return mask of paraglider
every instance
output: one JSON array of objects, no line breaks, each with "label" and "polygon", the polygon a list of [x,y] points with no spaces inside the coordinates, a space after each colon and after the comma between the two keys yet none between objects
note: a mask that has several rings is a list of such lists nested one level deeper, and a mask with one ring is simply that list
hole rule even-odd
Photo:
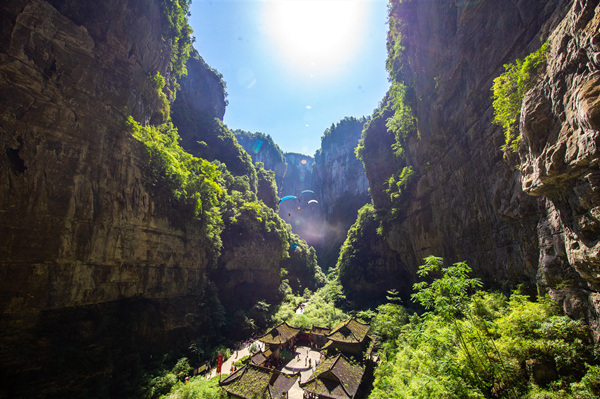
[{"label": "paraglider", "polygon": [[[315,195],[314,191],[310,190],[304,190],[297,196],[290,195],[282,197],[279,202],[279,206],[280,205],[285,201],[292,200],[296,200],[300,203],[306,201],[306,199],[300,200],[302,199],[298,198],[305,194],[310,194]],[[312,199],[305,203],[308,204],[318,204],[317,200]],[[298,204],[297,210],[300,211],[302,207]],[[288,212],[288,217],[292,217],[292,213]]]},{"label": "paraglider", "polygon": [[298,200],[299,202],[299,199],[295,196],[286,196],[282,198],[281,198],[279,202],[279,204],[280,204],[285,201],[287,200],[294,199]]},{"label": "paraglider", "polygon": [[[279,204],[287,200],[294,199],[298,200],[299,202],[301,201],[298,197],[299,197],[304,194],[305,194],[309,193],[314,194],[314,191],[310,190],[303,190],[297,198],[296,196],[288,195],[290,196],[285,196],[280,199]],[[311,200],[314,201],[316,200]]]}]

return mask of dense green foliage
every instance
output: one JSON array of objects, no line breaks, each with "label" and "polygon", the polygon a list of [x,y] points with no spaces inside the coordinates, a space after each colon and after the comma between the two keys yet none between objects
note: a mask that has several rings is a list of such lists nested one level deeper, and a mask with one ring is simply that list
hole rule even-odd
[{"label": "dense green foliage", "polygon": [[201,376],[190,378],[187,382],[182,379],[177,379],[173,372],[155,378],[157,385],[153,386],[154,392],[151,388],[146,394],[147,395],[153,392],[154,396],[144,396],[148,398],[173,399],[223,399],[227,397],[226,392],[218,386],[219,377],[215,377],[211,379],[207,379]]},{"label": "dense green foliage", "polygon": [[206,379],[203,377],[198,376],[190,379],[187,383],[179,382],[174,385],[169,393],[161,397],[161,399],[223,399],[227,397],[226,392],[220,388],[218,383],[219,379],[215,377],[211,379]]},{"label": "dense green foliage", "polygon": [[530,54],[523,60],[518,59],[513,63],[504,65],[505,72],[495,79],[492,86],[494,114],[494,123],[502,126],[505,136],[505,145],[501,148],[505,151],[511,150],[515,152],[520,143],[519,124],[519,118],[523,99],[527,91],[531,89],[537,78],[545,66],[547,54],[549,50],[549,43],[544,43],[538,50]]},{"label": "dense green foliage", "polygon": [[365,204],[358,212],[356,221],[349,230],[345,241],[340,250],[340,254],[336,266],[339,271],[340,279],[343,285],[347,285],[348,280],[356,277],[356,267],[362,267],[362,265],[371,255],[369,240],[364,234],[375,231],[375,228],[369,228],[364,226],[371,225],[378,225],[377,216],[374,208],[372,204]]},{"label": "dense green foliage", "polygon": [[[342,246],[336,266],[339,275],[339,279],[350,302],[359,307],[374,306],[384,299],[386,291],[393,289],[399,289],[405,297],[410,288],[409,283],[410,277],[402,266],[402,258],[393,251],[386,250],[387,244],[384,237],[381,233],[381,215],[372,204],[368,204],[359,210],[356,222],[349,229],[346,240]],[[388,273],[387,264],[394,264],[396,269],[395,273]]]},{"label": "dense green foliage", "polygon": [[282,268],[285,270],[287,282],[294,292],[302,292],[306,289],[313,291],[325,284],[326,278],[318,264],[315,250],[313,247],[309,247],[305,241],[301,240],[299,236],[292,234],[290,238],[295,245],[290,247],[288,257],[282,263]]},{"label": "dense green foliage", "polygon": [[164,17],[166,21],[166,31],[163,38],[168,44],[170,48],[170,71],[176,78],[187,73],[186,67],[186,63],[192,50],[193,37],[191,36],[193,31],[188,22],[189,11],[191,0],[162,0],[161,4]]},{"label": "dense green foliage", "polygon": [[221,206],[223,220],[226,228],[224,235],[238,242],[240,237],[250,237],[259,233],[266,240],[278,242],[282,251],[282,258],[286,257],[290,244],[291,228],[276,214],[275,210],[267,206],[257,199],[255,192],[250,189],[249,179],[245,176],[234,176],[227,172],[223,164],[221,164],[223,183],[227,190],[227,194],[223,199]]},{"label": "dense green foliage", "polygon": [[174,220],[184,223],[195,220],[199,222],[213,248],[213,254],[217,257],[221,246],[220,235],[223,227],[218,206],[220,197],[224,194],[222,188],[217,181],[220,176],[217,166],[203,159],[197,158],[184,151],[179,144],[179,136],[177,130],[170,122],[159,126],[142,126],[130,116],[127,121],[128,129],[135,138],[144,144],[148,155],[145,175],[147,185],[151,187],[156,196],[164,200],[164,210]]},{"label": "dense green foliage", "polygon": [[482,286],[481,280],[476,278],[469,278],[468,276],[472,270],[465,262],[458,262],[449,267],[444,267],[442,258],[431,256],[424,259],[426,263],[418,268],[417,274],[421,277],[427,277],[431,275],[437,275],[441,274],[441,277],[435,279],[431,283],[424,281],[414,284],[413,288],[416,292],[410,297],[413,301],[419,303],[427,309],[435,309],[436,313],[440,315],[449,321],[462,315],[466,308],[470,293],[474,289]]},{"label": "dense green foliage", "polygon": [[[335,276],[330,276],[332,277],[325,286],[319,289],[313,294],[308,288],[302,296],[294,295],[290,288],[286,292],[286,299],[279,306],[273,317],[273,324],[275,325],[285,321],[290,325],[295,327],[310,328],[314,326],[325,327],[331,328],[341,321],[349,318],[348,314],[341,309],[342,304],[345,300],[341,285]],[[296,310],[302,303],[306,304],[302,314],[297,314]]]},{"label": "dense green foliage", "polygon": [[168,98],[165,92],[167,91],[165,78],[157,71],[155,75],[148,75],[142,91],[142,100],[146,108],[153,111],[153,112],[150,118],[150,124],[159,125],[167,122],[170,118],[170,106]]},{"label": "dense green foliage", "polygon": [[414,299],[431,310],[422,316],[408,316],[398,304],[381,305],[373,322],[374,331],[382,341],[381,364],[375,373],[374,388],[369,398],[430,398],[434,397],[455,398],[592,398],[600,395],[600,376],[589,330],[585,324],[560,314],[559,308],[549,299],[543,298],[536,302],[530,301],[528,297],[515,293],[508,300],[503,294],[480,292],[469,294],[480,285],[479,280],[468,277],[469,267],[462,262],[443,268],[441,259],[432,257],[419,269],[422,276],[438,275],[432,281],[415,284]]},{"label": "dense green foliage", "polygon": [[275,179],[275,171],[264,169],[264,163],[258,161],[255,165],[258,181],[257,190],[257,194],[258,198],[271,208],[277,209],[279,201],[277,185]]},{"label": "dense green foliage", "polygon": [[184,138],[183,144],[188,151],[199,157],[212,162],[217,161],[226,164],[227,168],[234,176],[248,176],[251,191],[256,191],[257,185],[257,173],[250,156],[238,142],[229,128],[219,119],[196,111],[184,103],[176,101],[173,108],[173,120]]}]

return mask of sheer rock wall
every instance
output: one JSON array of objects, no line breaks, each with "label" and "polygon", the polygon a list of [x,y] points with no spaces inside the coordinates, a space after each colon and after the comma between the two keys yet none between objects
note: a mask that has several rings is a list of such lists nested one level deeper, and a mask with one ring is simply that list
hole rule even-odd
[{"label": "sheer rock wall", "polygon": [[[127,396],[122,387],[132,387],[131,365],[150,361],[151,355],[189,344],[190,336],[211,314],[198,309],[198,303],[208,288],[205,239],[194,225],[174,226],[144,183],[142,146],[124,129],[127,114],[144,123],[156,118],[156,108],[143,99],[149,77],[158,71],[168,79],[169,50],[162,38],[164,23],[159,0],[106,0],[91,2],[68,1],[6,0],[0,7],[0,247],[0,397],[80,397]],[[189,314],[198,315],[190,322]]]},{"label": "sheer rock wall", "polygon": [[[393,18],[404,21],[402,38],[406,63],[402,78],[414,91],[419,134],[406,138],[406,163],[413,166],[417,176],[403,192],[399,211],[389,223],[383,241],[414,271],[427,255],[443,256],[447,264],[466,260],[489,287],[508,289],[518,283],[527,283],[543,291],[549,289],[572,315],[597,320],[598,258],[597,178],[598,152],[598,5],[596,1],[503,1],[453,2],[416,0],[399,5]],[[552,48],[547,72],[524,99],[521,117],[522,144],[518,154],[504,154],[501,149],[504,139],[502,129],[492,123],[491,88],[493,79],[503,73],[503,65],[537,50],[548,39]],[[382,215],[393,207],[384,185],[388,178],[402,167],[393,152],[394,135],[384,125],[389,113],[371,123],[364,136],[364,158],[374,204]],[[367,264],[364,271],[375,280],[385,278],[369,271],[372,265]]]}]

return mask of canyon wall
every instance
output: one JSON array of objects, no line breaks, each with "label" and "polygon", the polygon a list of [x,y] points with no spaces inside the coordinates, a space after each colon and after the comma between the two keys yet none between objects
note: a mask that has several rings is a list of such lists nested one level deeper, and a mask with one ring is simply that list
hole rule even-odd
[{"label": "canyon wall", "polygon": [[[183,59],[173,56],[173,44],[188,40],[172,23],[186,17],[177,2],[104,0],[92,3],[67,0],[7,0],[0,8],[0,218],[0,397],[133,397],[141,383],[139,369],[161,358],[168,351],[187,349],[192,340],[208,345],[218,339],[227,312],[234,312],[242,306],[226,300],[241,286],[253,285],[245,294],[244,309],[274,293],[281,282],[280,269],[289,247],[289,233],[274,212],[255,199],[259,179],[250,158],[221,121],[226,103],[221,77],[193,52],[173,109],[173,121],[179,124],[182,143],[195,154],[216,163],[222,215],[211,209],[214,220],[187,218],[169,193],[161,192],[149,168],[149,148],[132,136],[128,116],[144,126],[167,123],[175,93],[176,66]],[[310,258],[297,267],[313,267]],[[225,312],[222,303],[232,306]]]},{"label": "canyon wall", "polygon": [[[168,77],[168,49],[162,40],[163,17],[157,1],[125,1],[101,2],[96,9],[57,1],[56,8],[44,1],[7,1],[2,5],[1,61],[0,156],[0,298],[2,342],[0,396],[49,397],[65,391],[76,397],[97,389],[93,396],[110,395],[112,377],[120,384],[130,377],[126,365],[134,360],[124,352],[128,344],[135,348],[151,342],[164,349],[168,344],[167,336],[187,325],[181,315],[191,305],[189,298],[206,284],[205,277],[208,265],[203,238],[193,226],[175,229],[167,218],[156,211],[158,206],[143,183],[142,146],[125,132],[125,118],[129,112],[138,120],[151,120],[155,110],[141,100],[148,75],[158,72]],[[151,350],[138,354],[147,360]],[[162,322],[140,323],[143,318]],[[164,317],[175,306],[178,312]]]},{"label": "canyon wall", "polygon": [[263,133],[253,133],[240,130],[233,130],[238,142],[248,153],[252,158],[253,162],[262,162],[265,169],[273,171],[275,174],[276,183],[279,191],[282,189],[288,166],[284,154],[277,144],[272,140],[271,136]]},{"label": "canyon wall", "polygon": [[[447,264],[465,260],[489,288],[508,290],[518,284],[552,292],[572,315],[596,319],[597,263],[596,190],[597,148],[598,4],[593,1],[504,1],[453,2],[417,0],[393,3],[390,19],[394,28],[388,36],[388,69],[394,83],[405,87],[402,99],[412,111],[415,127],[400,134],[389,121],[400,113],[398,94],[390,91],[366,129],[361,144],[361,151],[385,246],[402,258],[395,273],[414,282],[416,269],[427,255],[442,256]],[[503,66],[538,49],[548,39],[551,47],[547,71],[524,100],[521,117],[522,142],[518,155],[501,150],[504,140],[502,128],[493,124],[494,114],[490,90],[493,80],[504,71]],[[378,266],[375,261],[362,264],[370,288],[386,281],[386,275],[375,272]],[[365,284],[348,282],[347,289],[359,297]],[[399,171],[413,172],[403,177]]]},{"label": "canyon wall", "polygon": [[[356,156],[355,149],[358,144],[366,118],[347,117],[325,131],[321,140],[321,146],[316,152],[314,158],[302,154],[290,153],[283,154],[268,134],[234,131],[239,142],[251,156],[254,162],[263,162],[265,168],[271,170],[275,173],[279,197],[291,195],[300,196],[300,201],[285,201],[280,206],[279,215],[292,226],[292,230],[310,245],[315,248],[321,268],[327,270],[334,267],[342,244],[350,227],[356,219],[358,209],[370,201],[368,181],[363,166]],[[306,189],[314,192],[300,195]],[[318,203],[308,202],[315,199]]]},{"label": "canyon wall", "polygon": [[313,189],[318,195],[319,205],[316,209],[320,218],[320,236],[313,244],[317,252],[320,266],[326,270],[334,267],[338,257],[340,247],[345,240],[347,232],[356,219],[358,209],[370,201],[369,190],[369,184],[363,166],[356,156],[355,149],[359,142],[366,119],[359,119],[348,117],[327,129],[322,138],[320,149],[316,152],[312,171]]},{"label": "canyon wall", "polygon": [[520,167],[522,190],[529,195],[538,198],[542,205],[542,217],[538,220],[537,237],[539,248],[538,284],[549,289],[555,297],[564,300],[565,310],[577,317],[588,317],[600,335],[600,220],[600,173],[598,169],[600,158],[600,6],[595,1],[576,1],[571,4],[568,12],[547,38],[550,48],[546,69],[533,89],[526,94],[522,104],[520,119],[521,142],[516,159]]}]

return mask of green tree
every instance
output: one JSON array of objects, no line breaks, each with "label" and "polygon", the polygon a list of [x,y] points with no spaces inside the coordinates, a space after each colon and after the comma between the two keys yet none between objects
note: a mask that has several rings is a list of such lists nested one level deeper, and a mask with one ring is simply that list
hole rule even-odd
[{"label": "green tree", "polygon": [[447,267],[443,267],[443,259],[435,256],[430,256],[425,259],[425,264],[420,266],[417,273],[420,277],[426,277],[432,274],[437,274],[441,273],[441,277],[434,279],[431,283],[424,281],[414,284],[413,288],[415,292],[411,297],[412,300],[418,302],[427,309],[432,309],[446,320],[451,320],[463,314],[466,309],[470,299],[469,295],[473,290],[482,286],[481,280],[477,278],[469,278],[469,273],[473,270],[464,262],[459,262]]},{"label": "green tree", "polygon": [[504,65],[505,72],[498,76],[494,81],[491,89],[493,93],[494,123],[502,126],[505,136],[505,145],[501,148],[505,151],[511,150],[515,152],[520,143],[519,126],[519,118],[523,99],[527,91],[531,89],[545,65],[549,47],[548,43],[544,43],[541,48],[527,56],[524,60],[517,59],[514,63]]}]

